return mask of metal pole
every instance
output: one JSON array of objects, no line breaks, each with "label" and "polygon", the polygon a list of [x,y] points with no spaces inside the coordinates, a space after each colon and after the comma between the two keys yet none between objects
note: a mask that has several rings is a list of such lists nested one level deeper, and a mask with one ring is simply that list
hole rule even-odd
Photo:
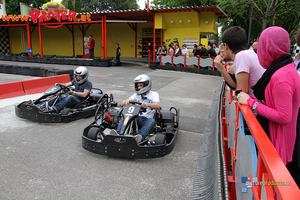
[{"label": "metal pole", "polygon": [[105,56],[104,48],[105,44],[104,38],[105,40],[104,35],[104,18],[102,15],[102,58],[106,57]]},{"label": "metal pole", "polygon": [[41,27],[40,22],[38,22],[39,30],[39,34],[40,48],[41,57],[43,57],[43,51],[42,40]]},{"label": "metal pole", "polygon": [[[30,30],[29,21],[26,22],[27,28],[27,32],[28,44],[28,48],[32,49],[31,41],[31,37]],[[28,57],[32,57],[32,53],[28,55],[30,56]]]}]

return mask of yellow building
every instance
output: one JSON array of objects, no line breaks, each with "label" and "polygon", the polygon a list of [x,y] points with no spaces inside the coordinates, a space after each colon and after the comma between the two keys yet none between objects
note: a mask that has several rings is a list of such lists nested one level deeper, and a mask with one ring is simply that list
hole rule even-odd
[{"label": "yellow building", "polygon": [[9,16],[0,20],[0,27],[7,27],[7,32],[9,40],[9,44],[10,52],[16,54],[23,52],[27,52],[28,48],[32,49],[32,54],[69,56],[84,55],[84,37],[92,34],[95,41],[95,57],[114,57],[116,54],[116,43],[120,44],[122,57],[138,57],[147,56],[147,41],[153,42],[154,37],[153,33],[155,29],[155,40],[156,48],[164,41],[167,47],[176,37],[180,45],[187,44],[188,48],[192,49],[193,43],[198,45],[201,43],[207,46],[209,39],[200,37],[209,34],[217,34],[217,22],[219,18],[227,18],[226,14],[217,6],[199,6],[201,7],[167,8],[162,9],[140,10],[107,11],[88,13],[78,13],[75,20],[61,20],[59,22],[53,18],[48,21],[44,21],[33,23],[32,15],[26,20],[13,16]]}]

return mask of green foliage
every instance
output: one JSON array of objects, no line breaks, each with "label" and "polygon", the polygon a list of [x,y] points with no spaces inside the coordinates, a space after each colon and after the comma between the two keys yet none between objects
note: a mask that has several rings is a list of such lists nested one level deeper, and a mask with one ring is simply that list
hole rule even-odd
[{"label": "green foliage", "polygon": [[67,7],[68,9],[73,11],[74,9],[74,1],[72,0],[68,0],[68,6]]},{"label": "green foliage", "polygon": [[120,10],[137,9],[138,7],[136,0],[101,0],[103,1],[95,0],[81,0],[81,8],[82,12],[95,12],[103,10]]},{"label": "green foliage", "polygon": [[193,6],[210,5],[216,5],[218,1],[219,0],[155,0],[151,3],[155,5],[152,7],[156,8],[160,5],[161,6],[171,7],[188,6]]},{"label": "green foliage", "polygon": [[7,15],[19,15],[20,13],[20,2],[24,3],[25,4],[30,5],[32,7],[39,8],[44,4],[48,2],[49,0],[17,0],[8,0],[10,1],[5,1],[5,3],[6,11]]},{"label": "green foliage", "polygon": [[81,13],[81,0],[75,0],[75,12],[79,13],[80,11]]}]

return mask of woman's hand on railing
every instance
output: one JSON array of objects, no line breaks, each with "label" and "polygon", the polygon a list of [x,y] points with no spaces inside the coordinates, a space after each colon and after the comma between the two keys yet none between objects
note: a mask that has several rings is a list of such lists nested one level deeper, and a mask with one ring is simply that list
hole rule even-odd
[{"label": "woman's hand on railing", "polygon": [[240,92],[236,97],[238,101],[240,104],[244,104],[247,105],[247,101],[250,97],[247,93],[243,92]]}]

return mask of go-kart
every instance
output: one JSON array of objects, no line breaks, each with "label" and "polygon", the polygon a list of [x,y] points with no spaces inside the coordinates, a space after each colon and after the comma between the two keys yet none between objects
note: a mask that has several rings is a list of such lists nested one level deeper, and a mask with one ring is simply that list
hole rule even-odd
[{"label": "go-kart", "polygon": [[[160,157],[168,154],[173,150],[177,136],[179,121],[179,109],[172,107],[168,110],[157,110],[154,116],[155,122],[156,122],[152,130],[145,139],[138,144],[135,137],[138,132],[136,123],[136,119],[143,110],[139,102],[130,102],[130,104],[123,107],[118,106],[116,101],[115,102],[106,95],[105,97],[107,100],[100,102],[100,103],[95,114],[95,120],[83,130],[82,143],[83,148],[91,152],[109,156],[131,158],[149,158]],[[111,129],[117,129],[121,117],[123,117],[124,121],[119,135],[110,134]]]},{"label": "go-kart", "polygon": [[42,96],[37,99],[33,100],[25,101],[15,106],[15,112],[16,116],[33,121],[38,122],[54,123],[63,122],[68,122],[76,120],[93,116],[98,107],[98,105],[103,99],[104,94],[101,89],[96,88],[92,88],[88,96],[80,103],[73,107],[66,107],[58,113],[56,112],[47,112],[45,106],[45,102],[52,101],[54,106],[58,102],[60,97],[66,97],[70,94],[67,93],[72,89],[62,84],[57,84],[57,86],[53,86],[48,89],[44,92]]}]

